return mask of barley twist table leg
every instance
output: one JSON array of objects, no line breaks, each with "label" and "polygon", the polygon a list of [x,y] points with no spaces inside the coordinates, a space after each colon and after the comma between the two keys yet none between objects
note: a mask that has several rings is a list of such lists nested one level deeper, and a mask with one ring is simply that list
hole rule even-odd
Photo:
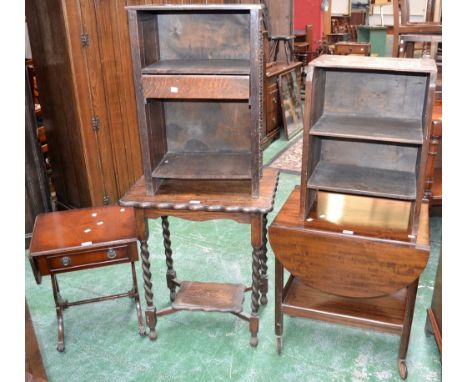
[{"label": "barley twist table leg", "polygon": [[167,286],[170,290],[170,300],[174,302],[176,295],[176,285],[173,280],[176,278],[176,273],[173,267],[173,262],[171,245],[169,225],[169,221],[167,216],[161,216],[164,242],[165,255],[166,257],[167,272],[166,274]]},{"label": "barley twist table leg", "polygon": [[139,333],[141,336],[145,336],[146,334],[142,316],[141,306],[138,289],[136,272],[135,269],[135,263],[131,262],[132,279],[133,283],[133,287],[132,291],[133,293],[136,306],[137,316],[138,323]]},{"label": "barley twist table leg", "polygon": [[250,328],[251,334],[250,345],[254,347],[258,346],[258,339],[257,335],[258,331],[258,319],[259,301],[260,293],[259,288],[261,281],[261,276],[260,272],[261,262],[260,258],[263,251],[261,247],[253,248],[252,261],[252,280],[251,303],[251,312]]},{"label": "barley twist table leg", "polygon": [[268,271],[267,262],[267,245],[268,241],[267,236],[267,225],[268,221],[267,218],[267,214],[263,214],[262,219],[262,243],[261,266],[261,289],[260,287],[261,295],[260,302],[262,305],[266,305],[268,301],[267,295],[268,291],[268,280],[267,269]]},{"label": "barley twist table leg", "polygon": [[144,286],[146,303],[147,305],[145,313],[146,318],[146,322],[150,330],[149,338],[152,340],[156,340],[157,336],[156,329],[157,318],[156,317],[156,308],[153,304],[153,298],[150,267],[149,254],[147,240],[141,240],[140,242],[141,256],[143,272]]}]

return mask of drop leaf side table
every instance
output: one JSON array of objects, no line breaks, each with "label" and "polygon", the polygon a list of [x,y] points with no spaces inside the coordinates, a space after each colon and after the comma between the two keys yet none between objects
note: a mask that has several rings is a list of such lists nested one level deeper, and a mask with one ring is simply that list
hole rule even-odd
[{"label": "drop leaf side table", "polygon": [[[112,206],[88,208],[46,213],[38,215],[34,225],[29,253],[30,262],[37,284],[41,283],[42,277],[50,274],[58,324],[58,351],[64,351],[64,335],[63,312],[67,307],[125,297],[135,298],[139,331],[140,335],[146,335],[141,310],[134,262],[138,260],[138,253],[134,209]],[[132,287],[129,292],[71,302],[62,298],[57,278],[57,274],[126,263],[131,263],[132,281]]]}]

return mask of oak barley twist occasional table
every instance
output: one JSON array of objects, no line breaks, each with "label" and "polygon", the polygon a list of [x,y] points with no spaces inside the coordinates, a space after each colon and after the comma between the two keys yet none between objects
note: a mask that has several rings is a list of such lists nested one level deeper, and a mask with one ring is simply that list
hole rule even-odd
[{"label": "oak barley twist occasional table", "polygon": [[[143,177],[128,191],[120,201],[120,205],[134,207],[136,212],[138,238],[140,242],[146,304],[146,321],[150,331],[149,337],[153,340],[157,339],[156,327],[157,317],[174,313],[181,310],[227,312],[249,322],[251,335],[250,344],[256,347],[258,343],[257,335],[259,326],[258,312],[260,304],[267,304],[267,290],[268,292],[266,235],[267,215],[272,210],[278,181],[278,171],[268,168],[263,170],[263,176],[260,182],[258,198],[252,197],[249,182],[243,183],[236,181],[228,181],[218,182],[218,187],[213,187],[213,181],[185,181],[183,191],[180,187],[180,181],[174,182],[168,181],[164,182],[156,195],[147,195]],[[241,284],[184,281],[178,279],[173,263],[168,216],[195,221],[203,221],[219,219],[228,219],[251,226],[252,262],[252,283],[249,287]],[[168,308],[157,310],[154,304],[151,277],[148,242],[148,219],[161,218],[167,269],[166,277],[172,303]],[[242,305],[246,291],[251,291],[251,314],[243,312]]]}]

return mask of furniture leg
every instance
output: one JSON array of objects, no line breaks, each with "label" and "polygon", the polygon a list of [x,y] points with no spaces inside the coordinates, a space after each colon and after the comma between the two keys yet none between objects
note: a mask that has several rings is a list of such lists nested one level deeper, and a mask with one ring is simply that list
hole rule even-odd
[{"label": "furniture leg", "polygon": [[156,308],[153,302],[153,297],[151,277],[149,255],[147,240],[149,235],[148,228],[148,224],[143,209],[135,209],[135,215],[137,227],[137,233],[140,244],[140,248],[142,264],[146,305],[145,313],[146,321],[150,331],[149,336],[150,340],[157,340],[156,325],[157,321],[156,312]]},{"label": "furniture leg", "polygon": [[164,246],[166,259],[167,271],[166,275],[167,285],[170,291],[170,300],[173,302],[176,296],[176,285],[174,281],[176,277],[176,273],[173,267],[173,262],[171,244],[170,236],[169,223],[168,216],[161,216],[164,242]]},{"label": "furniture leg", "polygon": [[252,280],[251,303],[250,331],[251,333],[250,345],[255,348],[258,344],[258,336],[257,338],[259,322],[258,314],[259,306],[259,295],[260,297],[259,287],[261,280],[260,268],[261,266],[261,257],[263,252],[262,243],[262,238],[263,234],[262,227],[262,215],[256,214],[251,217],[251,243],[253,248],[252,257]]},{"label": "furniture leg", "polygon": [[132,277],[133,283],[133,290],[136,307],[138,323],[139,333],[142,337],[146,335],[146,333],[143,321],[141,307],[138,288],[136,275],[135,266],[134,262],[131,262]]},{"label": "furniture leg", "polygon": [[55,275],[53,273],[51,276],[53,294],[56,307],[56,311],[58,327],[58,338],[57,349],[60,353],[64,351],[64,334],[63,313],[63,309],[61,303],[61,299],[59,294],[58,283]]},{"label": "furniture leg", "polygon": [[284,271],[283,266],[276,258],[275,261],[275,324],[276,346],[277,354],[281,354],[282,346],[283,320],[282,304],[283,300]]},{"label": "furniture leg", "polygon": [[268,241],[267,236],[267,214],[262,214],[262,245],[261,268],[261,286],[260,290],[261,294],[260,302],[262,305],[266,305],[268,301],[267,297],[268,289],[268,280],[267,269],[268,271],[267,262],[267,245]]},{"label": "furniture leg", "polygon": [[425,328],[425,335],[427,336],[434,335],[434,330],[433,330],[429,314],[430,314],[429,311],[431,310],[427,309],[426,319]]},{"label": "furniture leg", "polygon": [[399,357],[398,363],[400,376],[402,379],[406,379],[408,374],[406,362],[406,357],[408,348],[411,329],[415,305],[416,296],[418,287],[419,279],[418,277],[412,284],[407,287],[407,298],[405,311],[405,315],[403,325],[402,335],[400,344]]}]

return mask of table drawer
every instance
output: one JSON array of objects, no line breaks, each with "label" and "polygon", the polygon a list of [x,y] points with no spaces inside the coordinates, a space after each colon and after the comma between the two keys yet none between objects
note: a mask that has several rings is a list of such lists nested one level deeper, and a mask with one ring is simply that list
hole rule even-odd
[{"label": "table drawer", "polygon": [[63,272],[82,269],[133,261],[138,261],[136,243],[131,245],[115,246],[107,248],[95,249],[91,249],[87,251],[72,252],[61,255],[55,255],[47,257],[47,264],[49,272]]}]

